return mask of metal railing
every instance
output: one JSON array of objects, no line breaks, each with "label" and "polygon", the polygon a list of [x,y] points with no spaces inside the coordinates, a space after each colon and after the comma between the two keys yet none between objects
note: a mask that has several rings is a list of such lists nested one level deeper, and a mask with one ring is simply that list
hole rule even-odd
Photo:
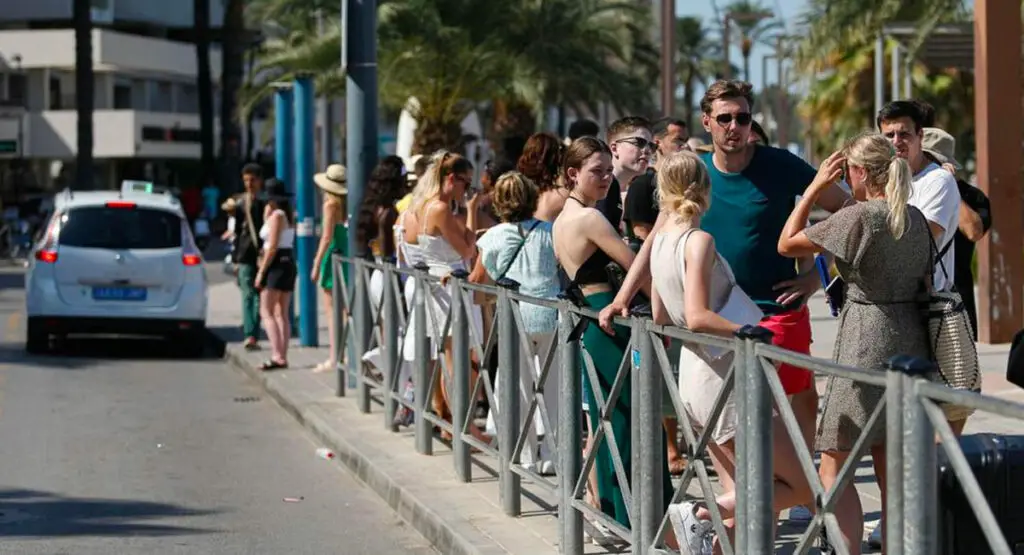
[{"label": "metal railing", "polygon": [[[794,553],[809,553],[823,525],[831,538],[842,538],[834,510],[840,494],[853,482],[858,463],[870,446],[871,432],[881,417],[886,422],[887,487],[885,523],[888,555],[927,555],[939,553],[936,433],[993,553],[1011,555],[1010,546],[939,404],[951,403],[1024,421],[1024,405],[974,393],[955,391],[925,379],[934,369],[933,363],[914,357],[893,356],[886,371],[853,368],[771,346],[771,331],[747,325],[732,340],[656,324],[644,315],[615,320],[631,333],[610,390],[602,389],[596,366],[581,339],[585,325],[596,325],[597,312],[563,300],[538,299],[518,294],[518,284],[507,279],[494,286],[468,283],[465,272],[450,275],[444,284],[425,267],[400,269],[392,262],[377,263],[333,255],[335,277],[347,263],[355,288],[335,278],[335,313],[339,364],[337,390],[339,397],[355,387],[359,409],[368,413],[375,401],[382,406],[385,428],[397,432],[396,414],[401,408],[412,412],[416,451],[432,455],[435,427],[450,434],[455,475],[464,482],[472,481],[471,449],[497,460],[502,508],[509,517],[521,516],[522,478],[556,495],[560,553],[583,554],[584,519],[601,522],[635,553],[671,553],[664,543],[670,526],[663,501],[665,448],[662,427],[662,396],[668,393],[685,441],[689,463],[674,491],[672,502],[704,499],[712,515],[714,529],[725,554],[774,553],[776,517],[773,508],[773,415],[778,413],[810,487],[814,516],[798,541]],[[831,488],[824,487],[775,367],[782,362],[816,372],[885,388],[884,399],[876,407]],[[665,339],[731,350],[733,360],[702,434],[697,435],[679,393]],[[735,545],[729,540],[705,458],[711,434],[731,394],[737,410]],[[628,525],[620,524],[586,501],[587,480],[602,444],[607,444],[628,514]],[[557,339],[539,354],[522,326],[521,302],[558,310]],[[555,481],[522,461],[537,418],[543,419],[544,443],[555,457]],[[582,379],[591,385],[600,415],[589,452],[583,458]],[[472,435],[476,398],[484,394],[495,415],[497,435],[489,444]],[[628,402],[632,424],[628,461],[620,454],[623,446],[612,430],[611,413],[619,402]],[[473,292],[495,296],[496,310],[485,338],[473,324]],[[451,423],[431,410],[430,400],[443,379],[451,407]],[[406,398],[402,376],[406,340],[413,340],[412,400]],[[378,347],[383,360],[379,375],[363,367],[363,355]],[[482,365],[498,347],[497,391]],[[548,414],[543,391],[558,387],[557,415]],[[473,356],[481,367],[476,382],[470,380]],[[444,344],[450,335],[452,358],[446,361]],[[849,553],[839,540],[832,545],[837,554]],[[404,332],[410,323],[420,332],[408,338]],[[371,282],[379,283],[379,299],[371,293]],[[414,284],[403,295],[403,279]],[[695,479],[700,495],[690,494]],[[534,374],[523,377],[524,366]]]}]

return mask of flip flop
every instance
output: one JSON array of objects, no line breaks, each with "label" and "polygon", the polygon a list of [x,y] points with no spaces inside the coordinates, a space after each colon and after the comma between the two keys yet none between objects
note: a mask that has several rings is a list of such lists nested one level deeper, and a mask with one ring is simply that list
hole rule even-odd
[{"label": "flip flop", "polygon": [[287,362],[283,362],[283,363],[272,360],[266,360],[260,367],[261,370],[266,371],[278,369],[284,369],[288,368]]},{"label": "flip flop", "polygon": [[334,369],[334,365],[329,361],[325,361],[315,366],[312,370],[315,373],[321,373],[331,371]]}]

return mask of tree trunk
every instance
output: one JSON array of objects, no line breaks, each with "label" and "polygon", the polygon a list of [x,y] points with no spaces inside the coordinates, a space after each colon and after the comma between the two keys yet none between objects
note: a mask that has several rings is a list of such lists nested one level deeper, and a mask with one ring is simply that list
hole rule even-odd
[{"label": "tree trunk", "polygon": [[196,34],[197,78],[197,85],[199,100],[201,163],[201,183],[197,184],[201,187],[213,182],[215,177],[214,140],[213,87],[209,54],[210,47],[209,18],[209,0],[193,0],[194,14],[194,23]]},{"label": "tree trunk", "polygon": [[227,0],[225,7],[222,47],[221,99],[220,122],[220,150],[222,173],[220,187],[228,191],[240,190],[241,150],[241,130],[237,114],[237,98],[244,79],[245,52],[248,41],[244,21],[244,0]]},{"label": "tree trunk", "polygon": [[683,100],[684,108],[684,118],[692,136],[697,128],[694,119],[694,96],[695,92],[694,75],[693,71],[689,70],[686,78],[684,81]]},{"label": "tree trunk", "polygon": [[93,134],[94,84],[94,76],[92,54],[92,39],[91,4],[90,0],[74,0],[73,13],[76,47],[75,68],[77,127],[76,174],[71,188],[89,190],[94,188],[93,148],[94,144]]},{"label": "tree trunk", "polygon": [[506,152],[505,145],[505,138],[521,138],[523,142],[536,131],[536,119],[531,108],[524,103],[513,99],[497,99],[493,100],[494,114],[489,138],[497,151],[497,156],[507,158],[512,156],[516,153]]},{"label": "tree trunk", "polygon": [[460,146],[462,134],[460,121],[434,121],[426,119],[419,119],[415,135],[413,149],[414,154],[430,155],[440,149],[455,150]]}]

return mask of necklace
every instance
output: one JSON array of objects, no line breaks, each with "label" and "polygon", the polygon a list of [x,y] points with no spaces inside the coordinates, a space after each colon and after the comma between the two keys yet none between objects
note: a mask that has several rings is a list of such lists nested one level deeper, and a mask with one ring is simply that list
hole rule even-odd
[{"label": "necklace", "polygon": [[588,205],[579,199],[569,194],[568,198],[575,201],[579,204],[584,207],[588,207],[586,206]]}]

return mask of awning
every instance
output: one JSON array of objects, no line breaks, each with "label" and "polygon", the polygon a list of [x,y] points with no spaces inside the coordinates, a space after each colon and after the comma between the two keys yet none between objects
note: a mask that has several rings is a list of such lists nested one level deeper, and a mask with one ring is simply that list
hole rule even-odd
[{"label": "awning", "polygon": [[[974,24],[970,22],[959,24],[946,24],[935,27],[921,45],[914,58],[934,68],[950,68],[970,71],[974,70]],[[917,41],[920,30],[919,26],[911,23],[897,23],[884,26],[883,35],[895,39],[906,47]]]}]

